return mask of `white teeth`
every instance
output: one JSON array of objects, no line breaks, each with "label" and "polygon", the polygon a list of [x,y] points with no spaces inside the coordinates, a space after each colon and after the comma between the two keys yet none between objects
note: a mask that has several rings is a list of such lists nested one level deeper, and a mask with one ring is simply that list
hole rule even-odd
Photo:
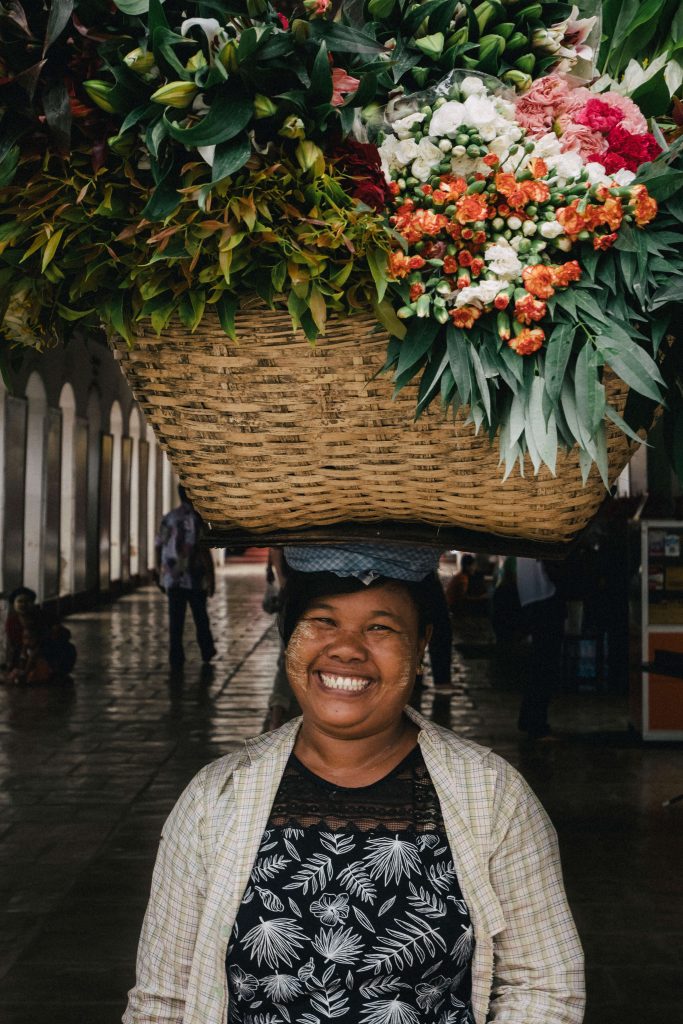
[{"label": "white teeth", "polygon": [[355,678],[343,676],[331,675],[320,673],[321,680],[327,688],[358,692],[363,690],[370,685],[371,680],[360,678]]}]

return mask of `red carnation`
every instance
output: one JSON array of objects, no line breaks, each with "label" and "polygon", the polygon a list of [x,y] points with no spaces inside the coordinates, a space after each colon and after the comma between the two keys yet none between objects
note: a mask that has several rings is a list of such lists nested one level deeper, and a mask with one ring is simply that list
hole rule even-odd
[{"label": "red carnation", "polygon": [[575,116],[575,121],[590,128],[594,131],[607,134],[623,120],[624,115],[623,111],[599,99],[590,99],[582,111]]},{"label": "red carnation", "polygon": [[607,137],[609,148],[605,154],[597,155],[589,158],[601,163],[609,174],[613,174],[624,168],[636,173],[641,164],[654,160],[661,153],[661,148],[651,133],[633,134],[617,124],[609,133]]}]

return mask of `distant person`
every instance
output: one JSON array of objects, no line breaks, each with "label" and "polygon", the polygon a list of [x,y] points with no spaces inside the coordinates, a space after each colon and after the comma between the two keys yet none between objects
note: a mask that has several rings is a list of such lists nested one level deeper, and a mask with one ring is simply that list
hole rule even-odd
[{"label": "distant person", "polygon": [[51,682],[56,674],[49,660],[46,645],[46,640],[41,620],[33,611],[28,610],[23,617],[22,634],[21,641],[16,651],[13,666],[5,673],[5,681],[11,685],[21,686],[28,685],[45,684]]},{"label": "distant person", "polygon": [[553,692],[560,677],[565,609],[564,603],[557,586],[549,574],[547,564],[540,560],[528,558],[516,558],[517,589],[525,630],[531,637],[531,652],[525,689],[519,713],[518,726],[520,730],[527,733],[530,739],[543,739],[551,736],[551,731],[548,719],[548,711]]},{"label": "distant person", "polygon": [[203,663],[208,664],[216,653],[207,610],[207,599],[215,593],[215,574],[211,554],[200,546],[201,519],[182,485],[177,489],[181,503],[162,518],[156,541],[156,580],[167,596],[169,613],[169,662],[172,669],[181,669],[184,663],[183,632],[188,603],[195,623],[197,641]]},{"label": "distant person", "polygon": [[488,609],[488,596],[484,574],[482,570],[478,569],[475,556],[471,554],[462,554],[459,571],[451,577],[446,587],[446,602],[450,612],[454,614],[485,614]]},{"label": "distant person", "polygon": [[28,617],[34,618],[41,614],[36,603],[37,594],[31,589],[21,585],[8,595],[9,610],[5,623],[5,666],[8,671],[16,667],[17,662],[22,647],[24,630]]}]

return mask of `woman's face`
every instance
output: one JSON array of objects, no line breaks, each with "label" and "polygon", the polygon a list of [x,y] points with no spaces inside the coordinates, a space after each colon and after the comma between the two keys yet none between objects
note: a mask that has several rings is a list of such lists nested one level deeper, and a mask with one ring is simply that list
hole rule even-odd
[{"label": "woman's face", "polygon": [[398,720],[409,698],[428,637],[419,635],[417,609],[408,591],[399,584],[390,583],[352,593],[319,598],[309,606],[297,624],[286,651],[287,671],[292,688],[306,720],[328,734],[351,739],[369,736],[381,731]]}]

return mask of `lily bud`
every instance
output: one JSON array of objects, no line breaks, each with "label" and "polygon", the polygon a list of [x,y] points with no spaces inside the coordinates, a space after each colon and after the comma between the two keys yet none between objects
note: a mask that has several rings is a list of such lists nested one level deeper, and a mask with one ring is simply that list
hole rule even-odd
[{"label": "lily bud", "polygon": [[194,73],[207,66],[207,62],[206,58],[201,50],[199,50],[186,62],[185,69],[191,73]]},{"label": "lily bud", "polygon": [[116,107],[113,101],[113,97],[115,86],[100,80],[89,80],[83,82],[83,86],[88,95],[98,107],[108,113],[116,113]]},{"label": "lily bud", "polygon": [[298,143],[295,153],[297,161],[302,170],[306,172],[311,171],[314,177],[322,175],[325,169],[325,160],[323,152],[316,144],[309,140],[304,139]]},{"label": "lily bud", "polygon": [[229,40],[222,48],[218,55],[218,59],[230,73],[236,73],[239,68],[239,62],[237,56],[237,43],[233,40]]},{"label": "lily bud", "polygon": [[381,19],[387,18],[392,12],[396,4],[396,0],[369,0],[368,7],[369,13],[373,15],[374,18]]},{"label": "lily bud", "polygon": [[151,101],[164,105],[180,109],[188,107],[192,102],[198,91],[195,83],[189,82],[175,81],[167,84],[156,90],[150,97]]},{"label": "lily bud", "polygon": [[298,18],[293,20],[290,27],[292,35],[297,43],[302,44],[309,38],[311,29],[310,28],[310,23],[303,19]]},{"label": "lily bud", "polygon": [[519,58],[515,62],[515,67],[522,72],[529,74],[532,72],[536,62],[536,58],[531,52]]},{"label": "lily bud", "polygon": [[127,133],[123,135],[114,136],[107,138],[107,144],[109,149],[116,154],[125,157],[130,156],[134,149],[135,143],[135,139],[133,133]]},{"label": "lily bud", "polygon": [[419,87],[422,88],[426,85],[427,80],[429,76],[429,68],[413,67],[411,71],[412,76]]},{"label": "lily bud", "polygon": [[507,40],[514,34],[515,28],[515,24],[512,22],[505,22],[494,25],[496,33]]},{"label": "lily bud", "polygon": [[418,299],[416,305],[416,313],[419,319],[428,317],[430,313],[431,301],[429,294],[423,294]]},{"label": "lily bud", "polygon": [[543,4],[540,2],[534,2],[518,10],[515,10],[515,17],[518,24],[523,19],[531,20],[541,18],[543,11]]},{"label": "lily bud", "polygon": [[502,75],[502,79],[507,83],[514,86],[519,92],[524,92],[528,90],[533,82],[530,75],[526,74],[519,70],[511,70],[506,72]]},{"label": "lily bud", "polygon": [[155,59],[154,54],[139,47],[135,48],[123,57],[123,62],[132,70],[139,74],[145,74],[151,70],[155,65]]},{"label": "lily bud", "polygon": [[434,59],[440,57],[444,49],[445,37],[442,32],[437,32],[430,35],[424,36],[423,38],[415,40],[415,44],[425,55]]},{"label": "lily bud", "polygon": [[479,52],[481,61],[501,56],[506,47],[506,42],[503,37],[495,34],[490,34],[481,37],[479,44]]},{"label": "lily bud", "polygon": [[462,26],[449,36],[448,37],[446,43],[447,47],[457,46],[466,44],[469,40],[469,25]]},{"label": "lily bud", "polygon": [[476,18],[480,33],[483,33],[491,18],[495,16],[496,12],[495,6],[487,0],[486,0],[474,8],[474,14]]},{"label": "lily bud", "polygon": [[305,135],[305,130],[303,121],[295,115],[289,115],[285,120],[282,126],[279,130],[278,134],[283,137],[293,139],[304,139]]},{"label": "lily bud", "polygon": [[260,119],[273,116],[277,111],[277,107],[270,98],[262,94],[256,94],[253,101],[254,115],[255,119]]},{"label": "lily bud", "polygon": [[519,32],[515,32],[507,38],[507,49],[509,53],[520,50],[527,45],[529,41],[527,36],[523,33]]}]

